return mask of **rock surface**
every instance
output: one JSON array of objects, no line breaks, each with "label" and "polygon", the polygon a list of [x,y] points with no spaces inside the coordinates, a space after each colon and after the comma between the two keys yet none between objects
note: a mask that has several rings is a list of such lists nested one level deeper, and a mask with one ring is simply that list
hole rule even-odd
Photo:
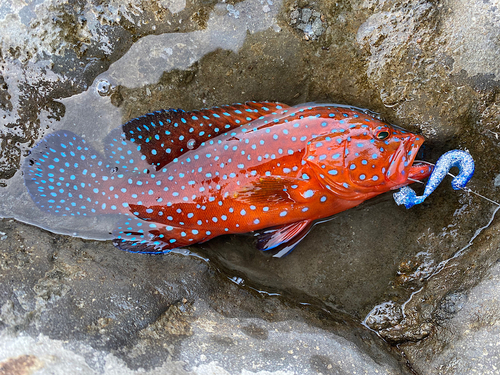
[{"label": "rock surface", "polygon": [[67,239],[9,220],[2,220],[0,224],[2,239],[0,286],[0,371],[9,374],[37,373],[42,374],[66,374],[74,369],[80,374],[243,374],[248,373],[273,374],[342,373],[368,373],[395,374],[406,373],[407,369],[378,337],[348,317],[335,316],[326,311],[309,306],[299,307],[290,302],[241,287],[214,271],[204,259],[176,254],[161,256],[140,256],[117,251],[110,243]]},{"label": "rock surface", "polygon": [[[382,196],[316,227],[304,242],[287,258],[276,260],[254,250],[251,236],[226,236],[192,249],[202,258],[177,255],[153,257],[120,253],[108,243],[52,234],[5,218],[1,223],[0,371],[48,373],[77,368],[83,373],[224,373],[399,373],[403,372],[460,374],[474,371],[496,373],[495,327],[498,320],[497,266],[499,241],[496,206],[474,195],[453,191],[447,182],[429,197],[425,203],[408,211],[395,205],[390,195]],[[105,238],[104,222],[62,222],[39,214],[24,188],[19,168],[27,152],[43,135],[57,129],[70,129],[94,143],[126,120],[163,107],[193,109],[249,100],[277,100],[291,105],[309,101],[329,101],[367,107],[382,114],[386,120],[427,136],[426,160],[433,161],[448,149],[468,149],[476,160],[477,172],[469,186],[487,197],[499,201],[500,56],[500,4],[494,0],[472,3],[460,0],[403,2],[371,0],[356,1],[248,0],[238,2],[139,0],[113,1],[102,4],[84,1],[47,0],[28,5],[18,1],[0,7],[0,114],[0,216],[34,224],[64,234],[85,230],[90,238]],[[390,347],[359,323],[365,324],[394,346]],[[401,363],[403,351],[409,367]]]},{"label": "rock surface", "polygon": [[[410,360],[417,365],[415,369],[420,373],[451,374],[466,373],[499,374],[500,352],[498,341],[500,314],[500,303],[498,290],[500,286],[500,267],[497,261],[480,283],[469,290],[465,286],[447,294],[434,312],[434,319],[437,323],[431,338],[415,344],[404,349]],[[498,246],[494,249],[498,252]]]}]

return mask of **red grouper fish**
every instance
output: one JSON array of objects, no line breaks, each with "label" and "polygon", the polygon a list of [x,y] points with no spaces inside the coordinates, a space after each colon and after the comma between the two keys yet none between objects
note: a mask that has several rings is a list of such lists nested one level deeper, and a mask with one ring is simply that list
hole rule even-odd
[{"label": "red grouper fish", "polygon": [[261,232],[256,244],[262,250],[274,249],[275,256],[284,256],[308,233],[315,221],[354,207],[375,196],[429,176],[432,168],[425,164],[413,163],[419,148],[424,141],[423,137],[391,126],[356,108],[331,104],[308,104],[292,107],[280,103],[250,102],[196,111],[162,110],[132,120],[110,133],[105,141],[105,157],[98,153],[85,140],[70,131],[58,131],[48,135],[34,147],[23,168],[26,185],[34,201],[41,210],[60,216],[121,214],[113,233],[115,246],[128,251],[146,253],[163,253],[172,249],[205,241],[220,235],[269,229]]}]

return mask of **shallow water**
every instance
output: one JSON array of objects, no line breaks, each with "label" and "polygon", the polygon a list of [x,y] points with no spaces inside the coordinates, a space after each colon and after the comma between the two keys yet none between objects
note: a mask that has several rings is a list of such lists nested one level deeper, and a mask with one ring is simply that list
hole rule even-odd
[{"label": "shallow water", "polygon": [[[203,30],[184,33],[169,33],[147,36],[140,39],[119,59],[110,65],[108,70],[95,78],[93,84],[80,94],[58,100],[65,108],[64,115],[46,130],[45,134],[61,129],[70,130],[79,135],[97,150],[103,151],[103,140],[111,130],[121,125],[126,114],[123,107],[116,107],[111,98],[118,85],[122,89],[131,89],[157,83],[161,76],[167,72],[185,69],[216,49],[222,48],[236,52],[241,49],[247,33],[254,33],[268,29],[279,31],[275,18],[280,6],[279,2],[244,1],[235,5],[217,4],[211,13]],[[111,233],[117,218],[103,217],[82,218],[68,217],[62,220],[49,215],[39,215],[37,208],[21,186],[23,181],[19,170],[14,177],[5,182],[7,186],[0,191],[0,217],[12,217],[20,221],[38,226],[59,234],[77,235],[85,238],[103,240],[112,239]],[[11,82],[22,79],[23,71],[17,71],[8,75]],[[12,205],[14,199],[16,204]]]}]

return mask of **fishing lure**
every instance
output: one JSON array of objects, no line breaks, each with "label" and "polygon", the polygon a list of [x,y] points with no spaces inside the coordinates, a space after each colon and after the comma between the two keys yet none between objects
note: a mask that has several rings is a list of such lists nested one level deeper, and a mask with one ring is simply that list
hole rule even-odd
[{"label": "fishing lure", "polygon": [[457,167],[459,170],[459,174],[454,177],[451,184],[454,190],[459,190],[464,188],[473,175],[475,168],[473,158],[468,152],[459,150],[451,150],[442,155],[438,160],[426,185],[424,192],[422,196],[417,196],[414,190],[407,186],[403,187],[397,192],[393,194],[395,201],[398,205],[403,205],[408,209],[415,205],[423,202],[437,187],[448,173],[452,167]]},{"label": "fishing lure", "polygon": [[48,135],[35,146],[23,167],[25,183],[35,203],[42,211],[61,216],[85,216],[116,215],[118,219],[113,233],[115,246],[127,251],[147,253],[163,253],[172,249],[206,241],[218,235],[266,230],[258,234],[257,247],[262,250],[274,250],[277,256],[284,256],[306,235],[317,221],[353,207],[372,197],[426,178],[430,175],[433,167],[415,161],[418,150],[424,141],[423,137],[391,126],[357,108],[331,104],[307,104],[291,107],[281,103],[250,102],[195,111],[163,110],[134,119],[111,132],[105,141],[105,156],[99,153],[81,137],[69,131],[58,131]]}]

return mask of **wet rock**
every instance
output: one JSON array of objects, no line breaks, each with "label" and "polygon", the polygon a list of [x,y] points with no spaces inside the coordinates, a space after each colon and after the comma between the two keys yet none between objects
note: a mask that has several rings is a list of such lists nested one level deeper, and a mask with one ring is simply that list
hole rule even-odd
[{"label": "wet rock", "polygon": [[467,301],[467,295],[462,292],[454,292],[445,296],[441,302],[439,307],[435,313],[436,320],[443,320],[450,319],[461,310],[462,310]]},{"label": "wet rock", "polygon": [[300,32],[305,40],[316,40],[323,34],[325,30],[325,26],[324,17],[319,11],[308,8],[293,8],[291,11],[289,16],[290,18],[289,24]]},{"label": "wet rock", "polygon": [[321,367],[337,369],[340,373],[376,371],[389,374],[406,373],[405,367],[386,351],[388,347],[371,333],[345,315],[343,322],[337,317],[312,307],[295,307],[285,300],[265,297],[236,285],[212,270],[202,259],[173,254],[156,257],[128,254],[115,249],[108,243],[62,238],[12,221],[2,220],[0,228],[7,237],[1,242],[0,275],[0,368],[11,374],[37,370],[41,373],[62,374],[78,367],[83,374],[141,373],[152,374],[206,374],[208,370],[218,374],[238,374],[247,371],[261,371],[302,374]]},{"label": "wet rock", "polygon": [[5,374],[20,375],[29,374],[40,369],[44,367],[44,363],[35,356],[31,355],[20,355],[20,356],[8,359],[4,361],[0,362],[0,373]]},{"label": "wet rock", "polygon": [[86,91],[97,75],[107,70],[110,64],[122,56],[132,46],[134,41],[146,35],[194,31],[204,28],[210,12],[215,2],[203,2],[203,7],[195,3],[186,4],[184,0],[176,0],[165,3],[159,1],[141,2],[135,0],[97,4],[83,1],[72,7],[62,0],[39,2],[35,11],[28,5],[18,7],[8,3],[0,12],[0,26],[4,31],[0,40],[1,55],[0,60],[0,114],[3,126],[0,133],[0,183],[11,178],[19,167],[23,155],[43,136],[46,129],[63,118],[65,108],[57,99]]},{"label": "wet rock", "polygon": [[436,374],[463,374],[478,371],[484,374],[498,374],[498,364],[500,352],[496,343],[499,332],[497,323],[499,319],[500,303],[498,290],[500,285],[500,266],[496,263],[483,280],[468,292],[467,297],[461,292],[456,292],[445,297],[436,312],[439,323],[431,339],[427,339],[417,344],[406,346],[405,351],[414,365],[417,372]]},{"label": "wet rock", "polygon": [[378,331],[388,328],[397,326],[401,321],[403,319],[403,315],[401,310],[401,306],[391,301],[389,301],[376,306],[369,312],[365,318],[364,323],[372,329]]},{"label": "wet rock", "polygon": [[[427,373],[426,357],[435,373],[471,373],[473,362],[492,369],[495,350],[481,357],[473,349],[495,343],[493,324],[498,309],[493,289],[487,310],[469,308],[483,302],[473,289],[498,259],[498,222],[493,216],[494,205],[474,195],[453,191],[446,182],[423,205],[407,210],[396,206],[388,194],[316,227],[306,240],[286,259],[274,259],[255,250],[252,236],[225,236],[193,249],[209,259],[213,269],[196,259],[173,256],[150,257],[119,253],[109,243],[89,242],[46,233],[30,227],[4,221],[0,236],[2,279],[0,316],[3,332],[1,352],[4,363],[44,364],[47,371],[67,372],[68,366],[81,366],[88,374],[118,367],[121,374],[140,370],[168,373],[257,370],[276,371],[291,363],[287,371],[341,373],[352,359],[364,371],[403,371],[381,343],[356,323],[363,322],[403,350],[418,372]],[[26,153],[43,135],[60,128],[71,129],[95,143],[119,124],[147,112],[169,107],[191,109],[251,100],[278,100],[291,105],[309,101],[339,102],[374,109],[389,121],[427,136],[426,160],[432,161],[451,148],[469,149],[476,161],[477,172],[469,187],[498,202],[500,108],[498,50],[499,11],[492,2],[471,3],[457,0],[442,3],[420,0],[411,4],[390,1],[288,2],[246,1],[232,3],[132,1],[99,5],[83,2],[72,8],[63,1],[46,1],[19,9],[9,5],[0,12],[2,59],[0,83],[0,176],[7,187],[0,190],[0,214],[49,228],[64,225],[58,232],[72,234],[76,224],[40,216],[24,189],[18,168]],[[284,295],[289,302],[256,296],[251,290]],[[103,229],[97,218],[83,225],[94,239],[92,228]],[[296,307],[299,303],[312,305],[312,312]],[[460,351],[473,353],[462,361]]]}]

